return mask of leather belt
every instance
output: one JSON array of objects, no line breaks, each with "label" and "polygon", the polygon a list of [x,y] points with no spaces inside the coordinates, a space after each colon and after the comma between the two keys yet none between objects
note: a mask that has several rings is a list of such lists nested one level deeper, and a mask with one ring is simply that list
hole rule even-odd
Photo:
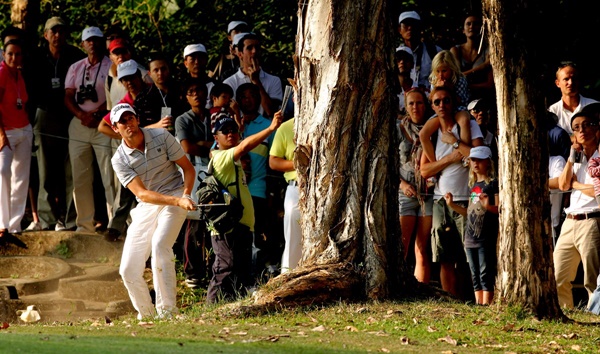
[{"label": "leather belt", "polygon": [[568,214],[567,213],[566,218],[576,220],[584,220],[586,219],[600,217],[600,211],[596,211],[596,212],[585,213],[575,214]]},{"label": "leather belt", "polygon": [[287,183],[291,186],[297,186],[298,184],[296,180],[291,180]]}]

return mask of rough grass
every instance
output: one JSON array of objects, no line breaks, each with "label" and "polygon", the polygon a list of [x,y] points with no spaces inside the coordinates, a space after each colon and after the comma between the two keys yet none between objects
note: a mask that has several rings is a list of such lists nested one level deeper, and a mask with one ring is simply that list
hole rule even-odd
[{"label": "rough grass", "polygon": [[417,301],[351,303],[341,302],[331,305],[281,310],[261,315],[234,316],[230,310],[231,306],[214,307],[201,304],[184,307],[181,316],[172,320],[149,323],[136,321],[133,316],[114,319],[109,323],[104,319],[92,319],[74,323],[30,324],[26,325],[14,324],[0,331],[0,352],[53,353],[106,353],[110,352],[133,353],[188,353],[196,348],[204,353],[324,353],[409,352],[476,353],[487,352],[510,353],[529,353],[598,352],[600,348],[600,327],[596,324],[582,324],[598,321],[597,316],[578,310],[566,313],[569,317],[580,322],[566,323],[555,321],[538,321],[520,309],[495,305],[488,307],[437,300]]}]

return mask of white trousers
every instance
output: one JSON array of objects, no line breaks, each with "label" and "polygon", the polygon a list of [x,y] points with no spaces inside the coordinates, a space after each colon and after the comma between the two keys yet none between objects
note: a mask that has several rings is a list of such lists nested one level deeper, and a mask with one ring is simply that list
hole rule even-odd
[{"label": "white trousers", "polygon": [[[177,313],[176,298],[176,282],[175,259],[173,247],[186,216],[186,210],[175,206],[166,206],[150,204],[141,202],[131,212],[132,222],[127,230],[119,272],[128,291],[132,303],[138,314],[138,319],[151,318],[157,315],[162,318]],[[146,261],[151,254],[151,263],[153,278],[153,284],[156,295],[156,313],[153,306],[147,285],[143,277]]]},{"label": "white trousers", "polygon": [[288,185],[285,196],[284,203],[284,230],[285,246],[282,257],[281,266],[281,272],[284,273],[294,269],[298,264],[302,256],[301,231],[299,222],[300,220],[300,213],[298,205],[299,201],[299,191],[297,186]]},{"label": "white trousers", "polygon": [[73,198],[77,214],[76,223],[78,232],[95,232],[94,221],[95,210],[94,205],[93,182],[93,171],[94,153],[98,164],[103,185],[107,204],[107,211],[109,218],[112,216],[112,209],[115,195],[114,190],[113,171],[111,161],[111,138],[101,133],[96,129],[90,128],[83,126],[78,118],[73,118],[69,126],[69,154],[72,168],[73,188]]},{"label": "white trousers", "polygon": [[21,232],[21,221],[24,215],[27,200],[32,156],[32,146],[33,134],[31,125],[27,125],[26,127],[17,129],[6,130],[5,133],[10,144],[10,148],[6,146],[0,151],[0,229],[6,229],[10,232]]}]

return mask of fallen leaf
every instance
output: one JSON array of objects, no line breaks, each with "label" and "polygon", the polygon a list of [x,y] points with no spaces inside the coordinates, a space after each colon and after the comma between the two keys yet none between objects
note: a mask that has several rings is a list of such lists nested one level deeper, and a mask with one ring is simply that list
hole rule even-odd
[{"label": "fallen leaf", "polygon": [[318,323],[318,320],[312,317],[310,317],[311,321],[315,323]]},{"label": "fallen leaf", "polygon": [[139,322],[138,325],[144,328],[150,329],[151,328],[155,325],[154,324],[153,322]]},{"label": "fallen leaf", "polygon": [[484,321],[479,319],[475,320],[471,323],[475,325],[479,325],[483,323],[484,323]]},{"label": "fallen leaf", "polygon": [[572,344],[571,349],[579,352],[580,350],[581,352],[581,347],[578,345],[573,345]]},{"label": "fallen leaf", "polygon": [[131,334],[134,338],[135,336],[136,338],[137,334],[136,332],[132,332]]},{"label": "fallen leaf", "polygon": [[427,329],[428,332],[432,333],[437,331],[437,328],[433,326],[428,326]]},{"label": "fallen leaf", "polygon": [[228,334],[230,333],[230,329],[227,327],[223,328],[223,329],[219,331],[219,334]]},{"label": "fallen leaf", "polygon": [[105,316],[105,323],[107,324],[111,324],[112,322],[112,320],[107,316]]},{"label": "fallen leaf", "polygon": [[389,336],[389,334],[384,331],[370,331],[372,332],[367,332],[368,334],[372,334],[378,336]]},{"label": "fallen leaf", "polygon": [[365,321],[366,324],[372,324],[377,322],[378,321],[374,318],[370,316],[371,317],[368,317]]},{"label": "fallen leaf", "polygon": [[407,337],[404,336],[400,338],[402,346],[403,345],[409,345],[410,343],[408,337]]},{"label": "fallen leaf", "polygon": [[418,318],[413,318],[413,320],[414,324],[418,324],[419,323],[417,319]]},{"label": "fallen leaf", "polygon": [[322,332],[326,330],[326,328],[322,325],[315,327],[311,330],[317,332]]},{"label": "fallen leaf", "polygon": [[6,322],[2,322],[2,324],[0,328],[1,329],[6,329],[10,327],[9,325],[10,324]]},{"label": "fallen leaf", "polygon": [[578,335],[574,333],[571,333],[567,335],[563,335],[564,338],[571,339],[577,339],[578,337]]},{"label": "fallen leaf", "polygon": [[513,330],[515,326],[513,325],[515,324],[506,324],[503,328],[503,330],[508,332],[509,331]]},{"label": "fallen leaf", "polygon": [[356,313],[363,313],[367,311],[367,308],[366,307],[362,307],[358,309],[357,308]]},{"label": "fallen leaf", "polygon": [[449,336],[445,336],[447,337],[439,338],[438,337],[438,341],[442,342],[446,342],[453,345],[458,345],[458,342],[454,339]]},{"label": "fallen leaf", "polygon": [[306,337],[308,336],[304,333],[306,332],[301,331],[296,334],[300,337]]},{"label": "fallen leaf", "polygon": [[358,332],[358,329],[356,327],[352,326],[346,326],[345,329],[346,330],[353,332]]},{"label": "fallen leaf", "polygon": [[381,351],[385,353],[390,353],[390,350],[386,348],[383,348],[382,346]]},{"label": "fallen leaf", "polygon": [[455,354],[451,351],[443,351],[440,353],[445,354]]}]

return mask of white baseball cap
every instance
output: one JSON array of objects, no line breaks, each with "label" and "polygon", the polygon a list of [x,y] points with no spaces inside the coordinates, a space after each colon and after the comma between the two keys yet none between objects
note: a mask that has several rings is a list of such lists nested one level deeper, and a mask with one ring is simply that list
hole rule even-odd
[{"label": "white baseball cap", "polygon": [[124,77],[127,76],[135,74],[139,68],[138,64],[135,60],[131,59],[121,63],[117,65],[117,79],[120,80]]},{"label": "white baseball cap", "polygon": [[253,33],[249,32],[242,32],[244,33],[239,33],[234,36],[232,41],[233,45],[237,47],[239,43],[238,42],[244,37]]},{"label": "white baseball cap", "polygon": [[122,115],[126,112],[130,112],[136,115],[136,113],[132,106],[126,103],[120,103],[122,104],[118,104],[111,109],[110,118],[111,124],[115,125],[120,119]]},{"label": "white baseball cap", "polygon": [[227,32],[228,34],[237,27],[241,25],[245,25],[248,26],[248,24],[246,22],[242,21],[231,21],[228,25]]},{"label": "white baseball cap", "polygon": [[417,12],[413,11],[405,11],[407,12],[402,12],[399,17],[399,24],[408,19],[411,19],[420,21],[421,19]]},{"label": "white baseball cap", "polygon": [[486,146],[479,146],[475,147],[472,147],[470,150],[469,158],[483,159],[487,159],[492,157],[492,153],[490,148]]},{"label": "white baseball cap", "polygon": [[205,46],[202,44],[190,44],[192,45],[187,45],[184,49],[184,55],[183,53],[184,58],[194,53],[201,52],[208,54],[207,53]]},{"label": "white baseball cap", "polygon": [[400,45],[400,46],[396,48],[396,52],[401,51],[402,51],[406,52],[412,56],[413,55],[413,51],[408,47],[404,45]]},{"label": "white baseball cap", "polygon": [[91,26],[93,27],[88,27],[83,30],[82,35],[82,40],[85,41],[93,37],[97,37],[101,38],[103,37],[103,33],[102,32],[98,27],[95,27]]}]

